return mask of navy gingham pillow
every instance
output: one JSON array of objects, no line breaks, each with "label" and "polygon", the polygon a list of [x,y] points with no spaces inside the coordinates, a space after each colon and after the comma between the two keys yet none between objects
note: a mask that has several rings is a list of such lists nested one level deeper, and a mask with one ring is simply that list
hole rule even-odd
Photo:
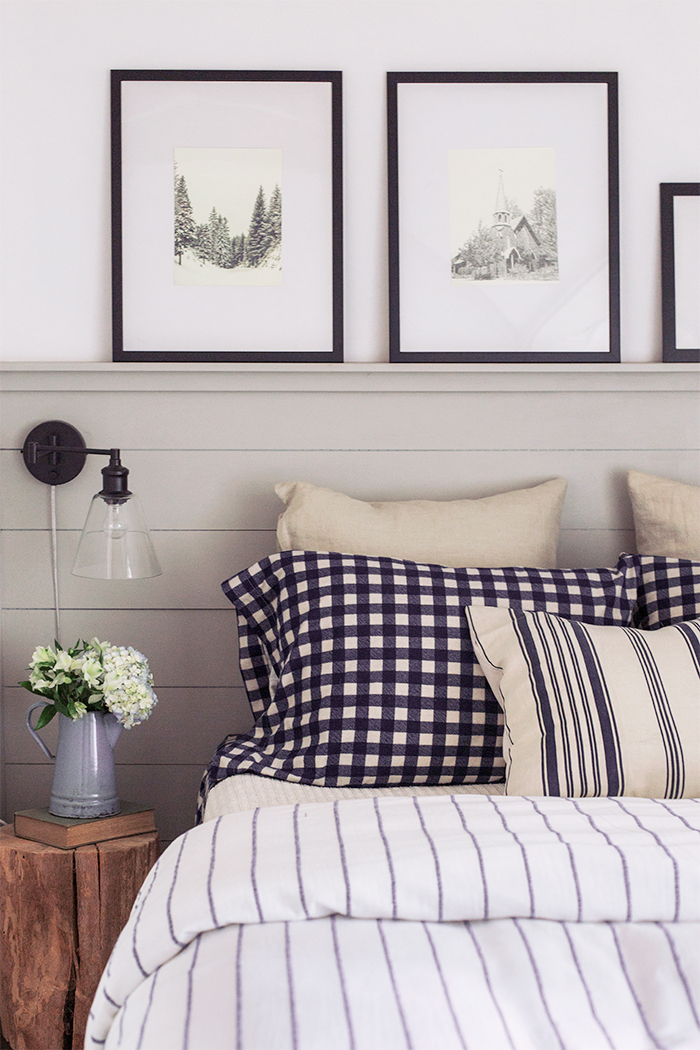
[{"label": "navy gingham pillow", "polygon": [[700,618],[700,562],[668,557],[643,555],[634,557],[639,569],[639,586],[637,607],[634,613],[634,626],[644,629],[655,629],[683,621]]},{"label": "navy gingham pillow", "polygon": [[531,568],[454,568],[334,553],[288,551],[267,558],[221,585],[238,612],[240,664],[255,721],[252,732],[224,739],[205,774],[200,802],[215,783],[233,773],[250,772],[303,783],[330,786],[375,786],[482,783],[503,780],[502,713],[474,655],[463,610],[466,604],[515,605],[531,611],[546,611],[596,624],[630,624],[637,590],[636,566],[630,556],[622,556],[616,569],[546,570]]}]

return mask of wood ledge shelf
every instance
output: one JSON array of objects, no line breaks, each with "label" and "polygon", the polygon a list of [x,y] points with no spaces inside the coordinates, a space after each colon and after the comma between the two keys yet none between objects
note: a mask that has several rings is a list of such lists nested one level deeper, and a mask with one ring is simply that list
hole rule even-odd
[{"label": "wood ledge shelf", "polygon": [[689,363],[557,364],[541,363],[525,364],[399,364],[368,362],[324,363],[217,363],[5,362],[0,362],[0,390],[7,392],[33,391],[112,392],[274,392],[301,393],[314,391],[375,393],[585,391],[700,391],[700,364]]}]

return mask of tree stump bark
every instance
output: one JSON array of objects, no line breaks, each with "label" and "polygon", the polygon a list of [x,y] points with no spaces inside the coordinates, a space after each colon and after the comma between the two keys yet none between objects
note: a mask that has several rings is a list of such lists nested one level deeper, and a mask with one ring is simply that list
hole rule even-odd
[{"label": "tree stump bark", "polygon": [[0,899],[3,903],[0,936],[0,1020],[5,1037],[15,1050],[82,1050],[88,1013],[100,977],[116,939],[127,920],[137,892],[158,855],[158,836],[156,832],[65,850],[15,837],[10,826],[0,829]]}]

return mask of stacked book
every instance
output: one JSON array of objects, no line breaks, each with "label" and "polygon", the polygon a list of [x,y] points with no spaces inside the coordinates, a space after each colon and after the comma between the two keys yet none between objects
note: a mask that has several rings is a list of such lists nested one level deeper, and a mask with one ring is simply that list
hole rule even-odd
[{"label": "stacked book", "polygon": [[122,801],[120,812],[113,816],[85,819],[69,818],[50,814],[47,808],[19,811],[14,814],[14,832],[16,836],[64,849],[70,849],[80,846],[155,831],[154,810]]}]

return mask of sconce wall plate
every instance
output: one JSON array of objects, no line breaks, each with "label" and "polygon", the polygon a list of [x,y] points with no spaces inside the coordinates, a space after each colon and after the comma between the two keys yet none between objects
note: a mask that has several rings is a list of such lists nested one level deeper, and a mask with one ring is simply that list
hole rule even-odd
[{"label": "sconce wall plate", "polygon": [[[86,454],[74,453],[67,455],[61,455],[61,447],[74,449],[86,447],[84,439],[78,430],[68,423],[58,420],[40,423],[28,434],[22,450],[25,466],[35,478],[46,484],[53,485],[61,485],[73,480],[83,469],[86,459]],[[37,457],[32,463],[29,448],[32,443],[39,445],[55,445],[57,452]]]}]

